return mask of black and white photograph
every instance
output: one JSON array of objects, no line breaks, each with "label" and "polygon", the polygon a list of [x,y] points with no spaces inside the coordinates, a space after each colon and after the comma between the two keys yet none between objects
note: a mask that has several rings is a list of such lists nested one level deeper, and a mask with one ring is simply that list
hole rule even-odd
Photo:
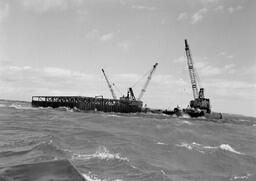
[{"label": "black and white photograph", "polygon": [[256,35],[256,1],[252,0],[0,0],[0,181],[256,181]]}]

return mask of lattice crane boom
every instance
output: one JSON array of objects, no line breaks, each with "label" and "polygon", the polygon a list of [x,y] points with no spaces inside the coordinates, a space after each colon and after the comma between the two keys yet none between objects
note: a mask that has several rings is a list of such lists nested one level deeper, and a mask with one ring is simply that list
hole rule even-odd
[{"label": "lattice crane boom", "polygon": [[105,72],[103,68],[102,71],[106,81],[111,93],[113,98],[116,99],[117,99],[117,98],[111,85],[111,84],[108,79],[107,74],[106,76]]},{"label": "lattice crane boom", "polygon": [[193,62],[191,54],[189,47],[189,46],[186,39],[185,40],[185,50],[187,58],[187,62],[189,71],[190,78],[192,86],[193,95],[194,99],[197,99],[199,96],[198,87],[198,83],[196,78],[196,74],[193,66]]},{"label": "lattice crane boom", "polygon": [[147,80],[144,85],[139,95],[137,100],[139,100],[139,102],[142,98],[144,94],[145,93],[150,81],[155,70],[158,64],[159,63],[155,63],[147,78]]}]

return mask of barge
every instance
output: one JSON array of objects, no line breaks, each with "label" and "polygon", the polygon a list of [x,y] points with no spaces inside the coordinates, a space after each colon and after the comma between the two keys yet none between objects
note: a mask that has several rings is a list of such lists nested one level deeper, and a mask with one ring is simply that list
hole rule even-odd
[{"label": "barge", "polygon": [[50,107],[54,108],[61,107],[76,108],[80,110],[88,111],[92,110],[93,111],[113,112],[128,113],[141,112],[142,110],[143,103],[142,101],[123,99],[108,99],[101,97],[103,96],[97,97],[92,97],[72,96],[33,96],[32,99],[32,106],[35,107]]}]

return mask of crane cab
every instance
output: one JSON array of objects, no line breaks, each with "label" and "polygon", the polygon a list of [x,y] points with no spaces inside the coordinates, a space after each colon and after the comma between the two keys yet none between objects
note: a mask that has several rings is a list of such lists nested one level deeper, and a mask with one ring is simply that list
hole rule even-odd
[{"label": "crane cab", "polygon": [[199,97],[195,99],[190,101],[190,107],[192,108],[199,109],[207,113],[211,113],[210,103],[210,99],[204,97],[204,89],[202,88],[200,88],[199,95]]}]

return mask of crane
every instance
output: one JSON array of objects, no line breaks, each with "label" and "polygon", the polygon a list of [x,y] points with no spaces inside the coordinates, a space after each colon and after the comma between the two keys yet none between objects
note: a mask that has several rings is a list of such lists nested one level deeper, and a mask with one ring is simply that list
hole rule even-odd
[{"label": "crane", "polygon": [[148,86],[152,76],[158,64],[159,63],[155,63],[147,78],[147,80],[144,85],[139,95],[137,100],[140,101],[141,100],[143,96],[146,91],[147,86]]},{"label": "crane", "polygon": [[192,88],[194,100],[191,100],[190,103],[190,107],[193,108],[198,108],[207,112],[208,113],[212,112],[211,111],[210,104],[210,99],[205,98],[204,95],[204,88],[200,88],[198,92],[198,81],[196,77],[196,73],[193,64],[193,62],[189,46],[187,41],[185,38],[185,50],[187,58],[187,62]]},{"label": "crane", "polygon": [[113,98],[116,99],[117,99],[117,98],[111,85],[105,72],[103,68],[102,70],[103,74],[106,80],[107,84],[109,88]]},{"label": "crane", "polygon": [[198,98],[198,85],[195,72],[193,65],[193,61],[191,55],[191,54],[188,43],[187,44],[187,40],[185,40],[185,50],[187,58],[187,62],[189,71],[190,78],[192,86],[193,95],[194,99]]}]

